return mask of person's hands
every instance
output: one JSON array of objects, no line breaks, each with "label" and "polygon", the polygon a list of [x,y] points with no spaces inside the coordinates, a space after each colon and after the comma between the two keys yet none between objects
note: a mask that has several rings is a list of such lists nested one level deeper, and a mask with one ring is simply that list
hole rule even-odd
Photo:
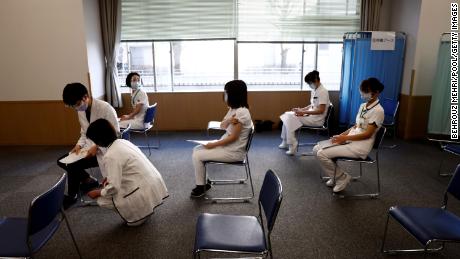
[{"label": "person's hands", "polygon": [[339,144],[342,144],[346,142],[347,140],[347,135],[334,135],[331,139],[332,143],[337,144],[335,143]]},{"label": "person's hands", "polygon": [[81,149],[80,145],[76,144],[78,145],[74,145],[76,146],[68,153],[74,153],[74,152],[78,155],[79,154]]},{"label": "person's hands", "polygon": [[97,189],[93,190],[87,193],[88,197],[92,198],[90,199],[95,199],[101,196],[101,191],[100,189]]},{"label": "person's hands", "polygon": [[101,185],[104,187],[108,184],[107,178],[105,177],[102,181]]},{"label": "person's hands", "polygon": [[208,143],[202,146],[205,147],[207,149],[211,149],[217,147],[217,146],[216,142],[212,142]]},{"label": "person's hands", "polygon": [[307,115],[307,113],[300,110],[296,110],[298,111],[295,111],[295,115],[298,116],[302,116]]},{"label": "person's hands", "polygon": [[296,112],[297,112],[301,109],[297,107],[296,108],[292,108],[291,111]]},{"label": "person's hands", "polygon": [[87,152],[87,156],[85,157],[92,157],[96,155],[98,146],[97,145],[93,145]]},{"label": "person's hands", "polygon": [[235,115],[233,115],[230,120],[231,124],[238,124],[239,123],[238,119],[235,118]]},{"label": "person's hands", "polygon": [[130,116],[128,115],[123,115],[120,117],[120,121],[129,120],[130,118]]}]

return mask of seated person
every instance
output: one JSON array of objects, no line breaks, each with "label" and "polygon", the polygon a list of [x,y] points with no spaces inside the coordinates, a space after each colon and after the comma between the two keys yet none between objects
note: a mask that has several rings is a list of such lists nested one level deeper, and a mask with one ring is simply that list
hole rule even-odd
[{"label": "seated person", "polygon": [[[58,159],[57,164],[67,172],[68,185],[67,194],[64,198],[63,206],[65,210],[77,202],[77,194],[79,190],[85,192],[99,186],[98,181],[87,173],[85,169],[99,166],[103,155],[96,145],[86,136],[87,129],[89,124],[94,121],[101,118],[105,119],[110,122],[115,129],[119,132],[119,125],[114,108],[107,102],[92,98],[89,96],[87,88],[82,83],[72,83],[66,85],[63,91],[63,101],[67,106],[71,107],[77,111],[80,128],[80,137],[77,143],[70,153],[74,153],[79,154],[81,149],[87,150],[87,154],[85,158],[79,160],[72,163],[65,164],[59,161],[70,154],[68,152]],[[105,171],[101,170],[103,176]]]},{"label": "seated person", "polygon": [[[332,143],[343,144],[321,149],[318,144],[312,149],[319,162],[323,171],[331,178],[326,183],[327,186],[332,187],[334,192],[339,192],[345,189],[352,177],[343,171],[332,159],[338,157],[358,158],[365,159],[368,155],[372,148],[374,143],[376,134],[382,125],[384,118],[384,111],[382,106],[380,105],[378,97],[384,88],[383,84],[376,78],[370,78],[361,82],[360,89],[361,96],[365,103],[361,104],[356,117],[356,124],[352,127],[339,135],[336,135],[331,138]],[[334,182],[334,173],[336,169],[336,182]]]},{"label": "seated person", "polygon": [[129,73],[126,79],[126,85],[131,88],[131,104],[133,111],[126,115],[121,116],[119,124],[121,128],[126,128],[130,123],[132,129],[144,129],[144,118],[146,111],[149,106],[149,102],[148,97],[146,93],[143,89],[141,83],[140,75],[135,72],[131,72],[133,73]]},{"label": "seated person", "polygon": [[303,108],[294,108],[290,111],[285,113],[280,117],[283,123],[282,131],[281,135],[282,141],[278,148],[284,149],[288,148],[287,155],[294,155],[297,150],[298,142],[295,136],[295,131],[299,129],[302,125],[309,126],[322,126],[326,117],[329,104],[330,104],[329,95],[327,89],[321,84],[318,70],[314,70],[305,76],[305,81],[312,90],[311,92],[310,105]]},{"label": "seated person", "polygon": [[122,139],[117,139],[117,134],[114,128],[107,120],[99,119],[90,124],[86,135],[99,146],[106,149],[101,165],[107,173],[107,177],[103,180],[103,189],[96,189],[88,192],[88,196],[96,200],[99,206],[117,211],[128,226],[134,226],[142,224],[149,216],[153,214],[154,208],[161,204],[168,195],[167,189],[161,175],[147,157],[143,154],[141,150],[130,142]]},{"label": "seated person", "polygon": [[199,145],[194,148],[192,156],[193,164],[195,171],[195,176],[196,186],[191,193],[191,197],[202,197],[208,189],[211,188],[210,184],[206,184],[206,174],[204,165],[204,161],[212,160],[225,162],[242,161],[245,157],[245,149],[249,135],[252,129],[253,125],[247,101],[247,87],[244,81],[238,80],[233,80],[225,84],[224,100],[229,109],[221,123],[220,127],[227,132],[217,141],[209,143],[205,145]]}]

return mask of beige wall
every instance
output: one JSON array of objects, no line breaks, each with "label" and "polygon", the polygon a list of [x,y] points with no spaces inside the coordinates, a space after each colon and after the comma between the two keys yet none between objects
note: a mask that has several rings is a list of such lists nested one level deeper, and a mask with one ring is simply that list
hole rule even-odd
[{"label": "beige wall", "polygon": [[72,0],[1,0],[0,11],[0,55],[2,59],[0,66],[1,76],[4,80],[1,87],[0,101],[47,100],[60,100],[63,86],[69,82],[77,81],[87,84],[88,61],[87,61],[82,1]]}]

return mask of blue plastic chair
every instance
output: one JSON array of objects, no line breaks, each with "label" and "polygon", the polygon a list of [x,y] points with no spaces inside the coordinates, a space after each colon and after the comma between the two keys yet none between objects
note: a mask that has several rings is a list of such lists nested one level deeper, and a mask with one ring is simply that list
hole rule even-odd
[{"label": "blue plastic chair", "polygon": [[[389,130],[393,131],[392,132],[393,139],[395,139],[396,135],[396,117],[399,106],[399,101],[387,98],[380,99],[380,103],[384,110],[384,120],[382,125]],[[390,146],[383,146],[386,148],[394,148],[398,145],[392,145]]]},{"label": "blue plastic chair", "polygon": [[[270,236],[273,229],[282,200],[282,187],[280,179],[272,170],[268,170],[265,175],[259,197],[259,215],[260,223],[257,217],[253,216],[231,215],[213,214],[205,213],[200,215],[197,220],[194,253],[194,258],[200,258],[200,252],[206,252],[231,253],[254,254],[266,257],[268,253],[272,257],[272,253]],[[267,222],[265,230],[262,211],[263,210]]]},{"label": "blue plastic chair", "polygon": [[157,103],[154,103],[154,104],[148,107],[145,114],[144,119],[144,125],[145,125],[143,129],[139,129],[131,128],[130,131],[132,133],[139,133],[144,134],[145,140],[147,142],[147,146],[137,146],[140,148],[148,148],[149,152],[149,157],[151,154],[151,148],[159,149],[160,145],[160,141],[158,137],[158,133],[156,130],[156,136],[158,143],[157,145],[153,146],[150,145],[150,142],[148,138],[148,133],[152,128],[154,125],[156,112],[157,110]]},{"label": "blue plastic chair", "polygon": [[[460,242],[460,217],[447,210],[447,202],[449,194],[460,201],[460,165],[458,165],[444,195],[444,199],[441,208],[413,207],[402,207],[394,206],[389,209],[381,250],[384,253],[388,253],[392,254],[399,253],[422,252],[426,253],[439,251],[444,248],[445,242]],[[385,244],[388,228],[388,224],[390,217],[395,220],[416,239],[423,247],[423,249],[397,250],[385,250]],[[442,243],[438,248],[430,248],[431,243]]]},{"label": "blue plastic chair", "polygon": [[[66,180],[65,172],[55,185],[44,193],[34,198],[30,204],[28,218],[0,218],[0,257],[31,257],[41,249],[52,237],[59,227],[62,220],[64,220],[66,224],[78,254],[81,259],[81,255],[73,234],[62,207]],[[61,213],[61,217],[57,216]]]},{"label": "blue plastic chair", "polygon": [[[446,151],[448,153],[458,156],[460,156],[460,142],[447,139],[444,137],[435,136],[437,137],[428,137],[428,140],[436,142],[438,142],[442,151]],[[441,176],[452,176],[452,173],[448,173],[444,172],[441,171],[443,163],[446,157],[447,156],[443,156],[440,162],[438,169],[438,175]]]}]

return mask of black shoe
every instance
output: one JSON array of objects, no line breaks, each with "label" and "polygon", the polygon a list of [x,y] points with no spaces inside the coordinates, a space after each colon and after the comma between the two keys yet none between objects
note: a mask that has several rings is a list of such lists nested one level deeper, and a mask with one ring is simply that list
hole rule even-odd
[{"label": "black shoe", "polygon": [[205,184],[207,185],[198,185],[193,189],[191,193],[191,197],[197,197],[195,198],[202,197],[210,188],[211,190],[211,185],[209,184]]},{"label": "black shoe", "polygon": [[82,193],[86,193],[94,189],[99,187],[100,185],[96,178],[90,177],[92,179],[87,182],[83,183],[81,183],[80,188],[80,189]]},{"label": "black shoe", "polygon": [[64,210],[66,210],[77,202],[77,198],[76,195],[72,197],[73,196],[64,195],[63,206]]}]

